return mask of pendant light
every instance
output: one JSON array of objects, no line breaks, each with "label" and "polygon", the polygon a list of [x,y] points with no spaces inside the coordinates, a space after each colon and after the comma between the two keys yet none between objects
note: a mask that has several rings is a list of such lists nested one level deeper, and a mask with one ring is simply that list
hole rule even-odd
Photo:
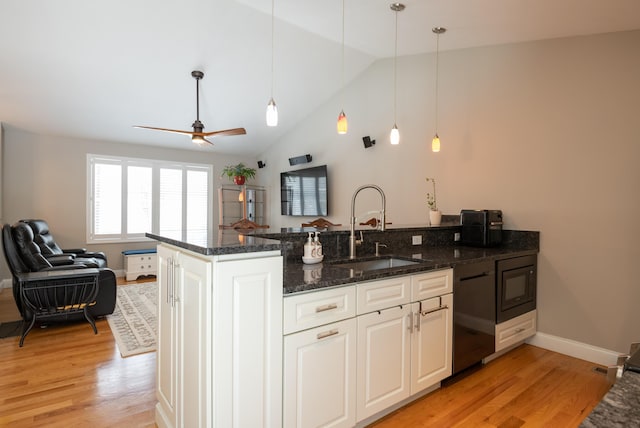
[{"label": "pendant light", "polygon": [[267,107],[266,114],[266,120],[267,126],[272,127],[277,126],[278,122],[278,113],[276,105],[273,97],[274,79],[274,6],[275,0],[272,0],[272,9],[271,32],[271,97]]},{"label": "pendant light", "polygon": [[394,125],[390,133],[390,143],[393,145],[398,145],[400,141],[400,136],[398,128],[396,122],[397,98],[397,55],[398,27],[397,20],[398,12],[405,10],[405,5],[400,3],[393,3],[389,6],[395,13],[395,35],[394,58],[394,62],[393,66],[394,70],[393,76],[394,82]]},{"label": "pendant light", "polygon": [[437,39],[436,52],[435,94],[435,127],[436,131],[434,136],[432,140],[432,152],[440,152],[440,139],[438,133],[438,100],[439,78],[439,40],[440,34],[446,32],[446,28],[442,27],[435,27],[431,30],[436,34]]},{"label": "pendant light", "polygon": [[[342,103],[344,106],[344,74],[345,52],[344,33],[345,35],[345,0],[342,0],[342,67],[341,74],[342,84],[341,93]],[[337,134],[346,134],[348,129],[347,117],[346,116],[343,108],[342,108],[337,120]]]}]

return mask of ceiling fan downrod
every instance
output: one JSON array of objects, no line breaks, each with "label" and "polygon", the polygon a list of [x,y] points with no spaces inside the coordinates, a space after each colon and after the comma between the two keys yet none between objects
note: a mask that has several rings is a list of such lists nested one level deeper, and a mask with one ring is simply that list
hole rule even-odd
[{"label": "ceiling fan downrod", "polygon": [[204,129],[204,125],[202,123],[199,119],[199,81],[204,77],[204,73],[198,70],[194,70],[191,74],[196,80],[196,98],[197,102],[196,109],[196,119],[192,125],[194,132],[202,133]]}]

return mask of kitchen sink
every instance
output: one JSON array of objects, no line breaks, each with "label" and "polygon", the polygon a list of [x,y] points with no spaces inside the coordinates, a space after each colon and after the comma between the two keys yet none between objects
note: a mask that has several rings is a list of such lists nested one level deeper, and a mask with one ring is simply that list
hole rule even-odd
[{"label": "kitchen sink", "polygon": [[349,269],[360,272],[365,272],[399,267],[418,264],[424,262],[423,260],[410,260],[394,257],[383,257],[369,260],[353,260],[333,263],[333,266]]}]

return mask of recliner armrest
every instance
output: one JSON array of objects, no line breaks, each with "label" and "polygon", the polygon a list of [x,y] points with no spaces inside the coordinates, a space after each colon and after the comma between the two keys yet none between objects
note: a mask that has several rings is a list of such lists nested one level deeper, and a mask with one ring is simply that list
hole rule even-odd
[{"label": "recliner armrest", "polygon": [[53,266],[49,268],[42,269],[40,272],[54,271],[69,270],[88,269],[92,268],[91,269],[95,268],[94,266],[90,266],[80,263],[72,263],[74,264],[67,265],[63,265]]},{"label": "recliner armrest", "polygon": [[75,258],[75,254],[64,254],[62,255],[45,255],[45,257],[49,262],[52,266],[70,265],[74,263]]},{"label": "recliner armrest", "polygon": [[21,273],[16,274],[17,279],[22,283],[46,280],[63,279],[68,279],[86,276],[96,276],[99,274],[99,270],[94,268],[85,268],[80,270],[74,269],[56,270],[58,269],[44,271]]},{"label": "recliner armrest", "polygon": [[77,248],[75,249],[62,249],[63,253],[75,253],[82,254],[87,252],[86,248]]},{"label": "recliner armrest", "polygon": [[98,258],[106,260],[106,255],[102,252],[94,252],[88,251],[84,248],[78,248],[76,249],[63,249],[63,253],[73,253],[81,257],[91,257]]}]

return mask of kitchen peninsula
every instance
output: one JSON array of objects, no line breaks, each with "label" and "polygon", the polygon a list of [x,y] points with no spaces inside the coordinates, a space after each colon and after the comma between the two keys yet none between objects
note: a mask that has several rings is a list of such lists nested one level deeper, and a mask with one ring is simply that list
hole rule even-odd
[{"label": "kitchen peninsula", "polygon": [[[158,247],[159,317],[156,421],[160,427],[207,426],[305,426],[306,415],[299,406],[317,407],[291,400],[291,364],[283,354],[295,355],[298,337],[313,333],[313,339],[327,337],[351,349],[344,374],[350,376],[349,387],[324,402],[346,399],[342,427],[370,422],[389,409],[383,402],[359,402],[363,410],[355,416],[356,372],[360,373],[360,362],[355,362],[355,334],[343,336],[330,329],[316,332],[313,327],[327,329],[327,325],[310,324],[291,327],[287,320],[287,302],[320,297],[323,292],[353,294],[335,311],[332,305],[311,312],[329,315],[335,312],[342,312],[336,325],[356,326],[356,293],[374,290],[366,284],[395,286],[401,279],[403,292],[424,285],[420,312],[432,313],[440,332],[434,335],[444,348],[436,357],[437,377],[424,372],[420,395],[437,388],[441,379],[451,374],[451,347],[452,267],[459,264],[538,253],[539,232],[505,231],[503,245],[497,248],[472,248],[455,245],[453,238],[460,226],[439,227],[398,227],[382,232],[364,229],[364,242],[359,251],[361,257],[372,258],[375,241],[384,244],[385,254],[415,260],[413,264],[368,272],[353,271],[338,266],[348,247],[348,233],[340,228],[320,232],[326,260],[313,266],[301,263],[302,247],[307,230],[260,231],[242,234],[232,231],[211,232],[201,241],[185,242],[151,234],[146,235],[160,242]],[[408,301],[397,305],[400,310],[410,311]],[[421,244],[412,245],[412,236],[421,235]],[[422,326],[424,332],[418,340],[426,339],[427,324]],[[381,306],[373,313],[388,313]],[[399,320],[409,320],[409,312]],[[415,394],[407,392],[406,397],[415,398]],[[303,302],[299,314],[305,311]]]},{"label": "kitchen peninsula", "polygon": [[242,235],[232,231],[214,231],[205,234],[189,233],[186,241],[150,234],[146,236],[158,241],[158,327],[156,393],[158,400],[156,407],[156,422],[159,427],[184,427],[279,426],[281,420],[282,360],[282,249],[287,244],[263,238]]}]

